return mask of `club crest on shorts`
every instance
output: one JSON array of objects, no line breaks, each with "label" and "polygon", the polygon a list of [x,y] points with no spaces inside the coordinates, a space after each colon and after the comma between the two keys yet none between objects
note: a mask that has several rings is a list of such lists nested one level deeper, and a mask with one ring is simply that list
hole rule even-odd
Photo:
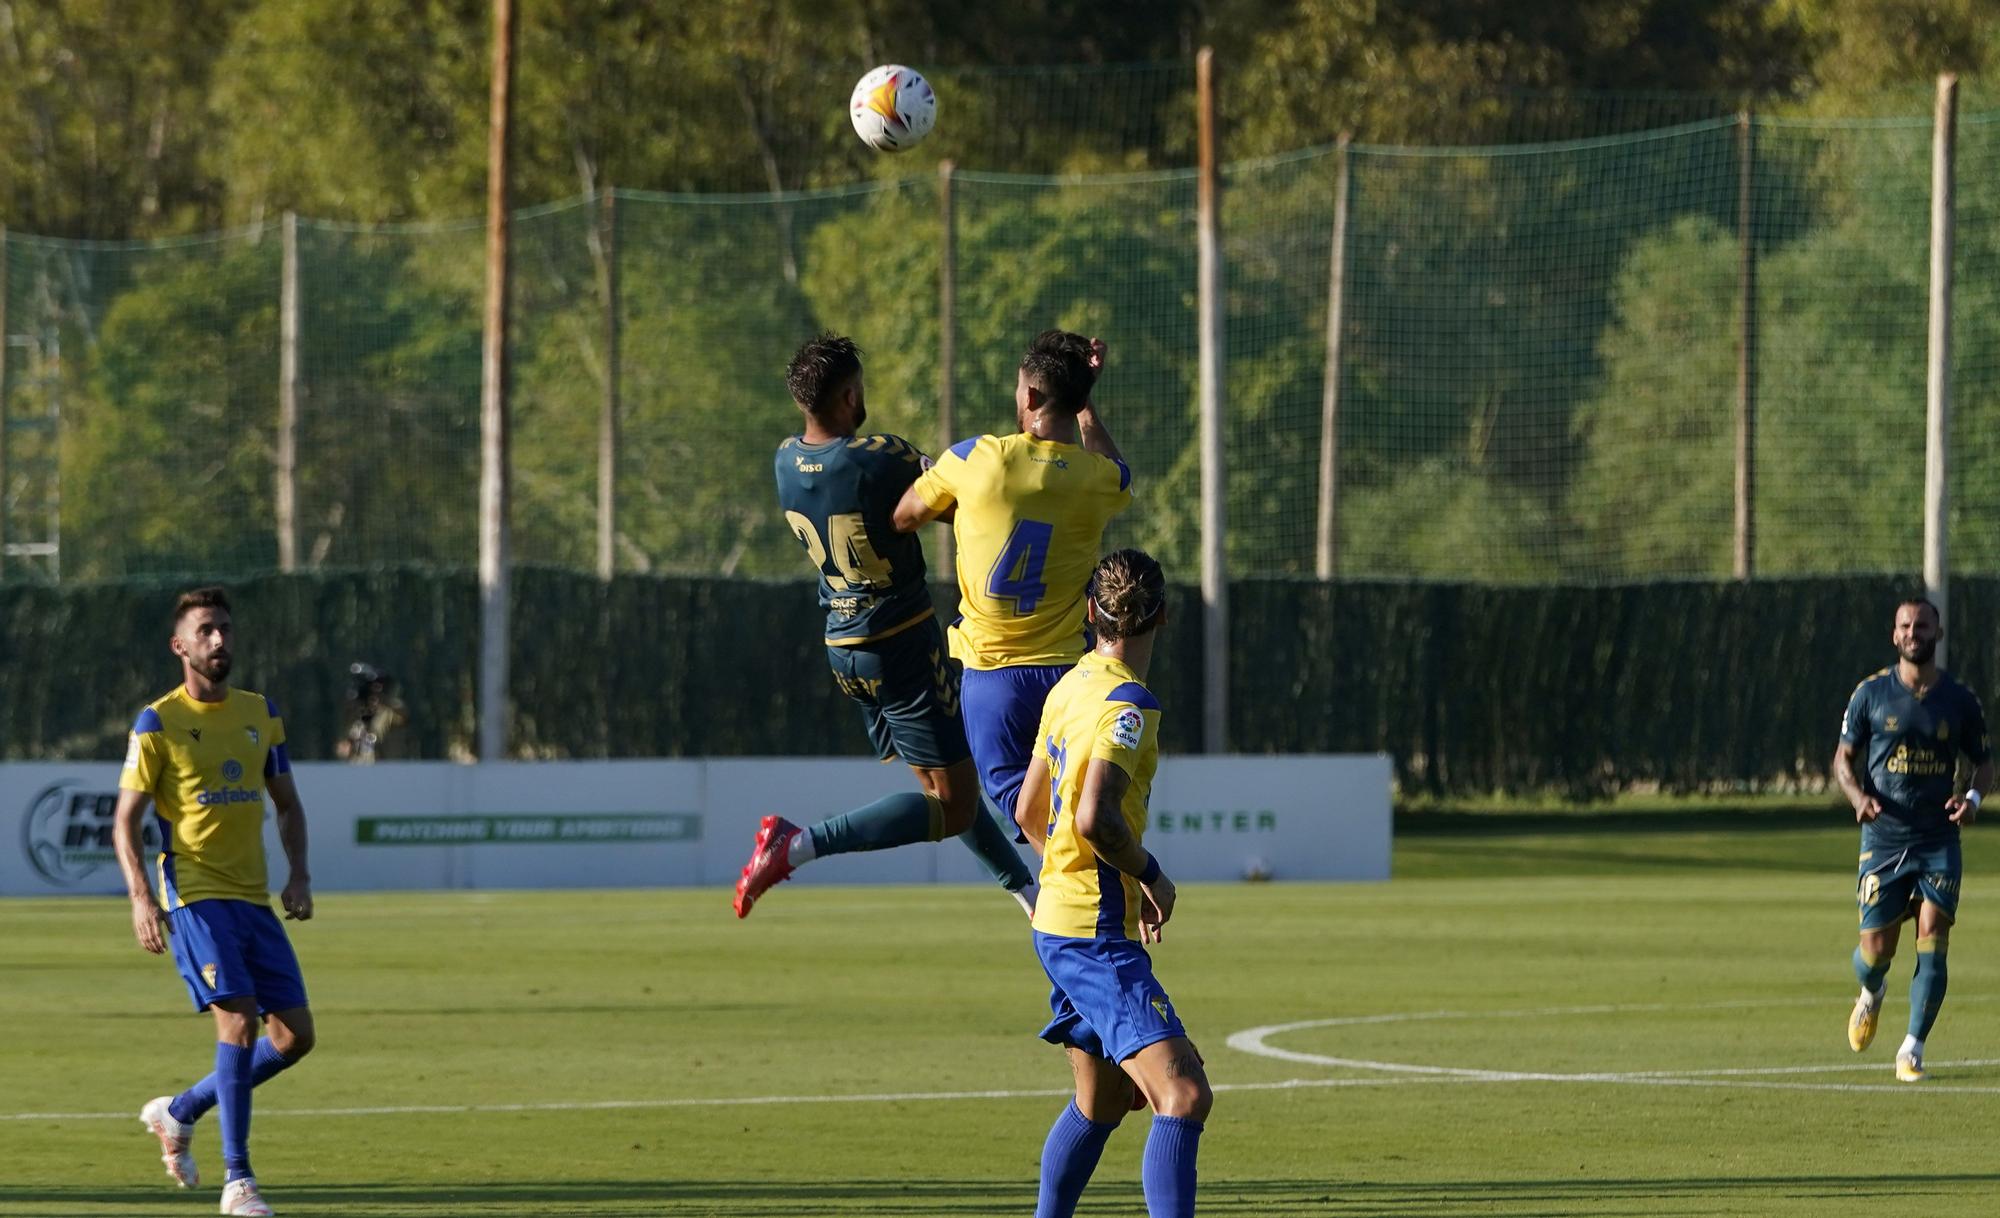
[{"label": "club crest on shorts", "polygon": [[200,973],[205,984],[212,990],[216,987],[217,964],[210,963],[202,966]]},{"label": "club crest on shorts", "polygon": [[1165,997],[1156,995],[1151,998],[1150,1004],[1163,1023],[1172,1023],[1172,1014],[1170,1005]]}]

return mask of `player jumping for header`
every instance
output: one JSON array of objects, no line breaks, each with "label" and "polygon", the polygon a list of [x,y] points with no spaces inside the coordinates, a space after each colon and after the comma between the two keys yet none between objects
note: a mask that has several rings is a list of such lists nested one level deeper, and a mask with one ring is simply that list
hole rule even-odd
[{"label": "player jumping for header", "polygon": [[915,771],[921,791],[893,795],[804,829],[779,816],[764,817],[735,891],[734,909],[743,918],[764,893],[815,857],[883,849],[959,835],[1001,883],[1032,913],[1032,873],[995,822],[979,813],[977,777],[959,715],[959,687],[930,598],[921,542],[894,530],[892,512],[926,460],[916,447],[894,435],[858,435],[866,415],[861,353],[850,339],[822,334],[800,347],[787,368],[787,385],[804,418],[803,432],[784,441],[776,455],[779,506],[818,574],[828,658],[838,687],[861,707],[869,735],[884,761],[899,757]]},{"label": "player jumping for header", "polygon": [[[224,1215],[271,1215],[249,1166],[251,1089],[299,1061],[315,1044],[314,1025],[297,959],[269,903],[263,828],[265,791],[275,804],[278,834],[291,868],[280,898],[288,919],[308,920],[313,914],[304,813],[287,757],[282,719],[269,698],[228,687],[233,626],[224,590],[210,587],[184,593],[176,605],[170,648],[182,660],[183,684],[140,711],[131,735],[115,817],[115,849],[132,904],[134,934],[146,952],[171,952],[197,1010],[213,1011],[217,1039],[214,1072],[177,1096],[162,1096],[146,1103],[139,1117],[159,1139],[168,1174],[185,1189],[199,1183],[190,1143],[196,1122],[211,1108],[218,1110],[225,1172],[220,1211]],[[156,864],[157,890],[140,853],[142,815],[149,798],[155,806],[163,847]],[[257,1037],[260,1016],[269,1035]]]},{"label": "player jumping for header", "polygon": [[1035,744],[1034,734],[1046,695],[1085,651],[1084,590],[1099,556],[1104,528],[1131,500],[1131,475],[1090,399],[1105,354],[1101,344],[1076,334],[1051,329],[1037,336],[1019,366],[1015,398],[1018,435],[984,435],[957,443],[904,494],[894,516],[897,529],[912,531],[952,510],[962,617],[951,629],[952,652],[963,664],[962,700],[965,726],[985,794],[997,814],[1014,823],[1016,802]]}]

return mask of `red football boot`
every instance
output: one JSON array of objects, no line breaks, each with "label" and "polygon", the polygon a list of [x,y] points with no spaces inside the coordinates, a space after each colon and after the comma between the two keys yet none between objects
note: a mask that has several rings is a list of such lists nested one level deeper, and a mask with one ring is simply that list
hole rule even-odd
[{"label": "red football boot", "polygon": [[788,848],[792,835],[799,831],[798,827],[781,816],[770,815],[761,819],[750,859],[743,868],[736,887],[733,905],[738,919],[747,917],[756,901],[771,888],[789,878],[796,869],[788,862]]}]

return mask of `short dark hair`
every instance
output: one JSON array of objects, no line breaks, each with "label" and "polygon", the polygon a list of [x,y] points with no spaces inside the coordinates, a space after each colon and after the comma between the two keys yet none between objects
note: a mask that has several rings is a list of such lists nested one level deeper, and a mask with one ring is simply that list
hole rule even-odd
[{"label": "short dark hair", "polygon": [[1089,339],[1079,334],[1051,328],[1038,334],[1032,342],[1020,365],[1031,385],[1041,390],[1053,407],[1068,413],[1078,413],[1087,402],[1097,376],[1090,363],[1092,351]]},{"label": "short dark hair", "polygon": [[1088,596],[1095,608],[1094,627],[1099,636],[1110,639],[1130,638],[1154,629],[1166,599],[1166,588],[1163,569],[1157,561],[1143,551],[1127,548],[1108,554],[1097,564],[1090,581]]},{"label": "short dark hair", "polygon": [[177,628],[188,613],[204,608],[218,609],[226,613],[233,613],[226,591],[219,584],[191,589],[183,592],[177,598],[171,623]]},{"label": "short dark hair", "polygon": [[1928,608],[1931,612],[1933,619],[1941,623],[1941,614],[1935,604],[1924,594],[1911,594],[1899,601],[1897,607],[1898,611],[1905,606],[1917,606]]},{"label": "short dark hair", "polygon": [[822,413],[829,404],[833,394],[862,370],[861,351],[850,338],[823,331],[802,345],[793,356],[787,368],[786,383],[793,400],[802,408],[814,414]]}]

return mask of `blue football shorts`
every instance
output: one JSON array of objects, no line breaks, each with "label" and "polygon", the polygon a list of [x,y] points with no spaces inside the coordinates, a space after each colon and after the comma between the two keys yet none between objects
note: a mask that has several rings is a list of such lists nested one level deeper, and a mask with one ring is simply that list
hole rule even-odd
[{"label": "blue football shorts", "polygon": [[1043,706],[1050,691],[1073,664],[1013,666],[988,670],[964,669],[961,695],[965,731],[980,778],[981,788],[1004,827],[1013,830],[1017,842],[1025,841],[1015,819],[1015,804],[1034,752]]},{"label": "blue football shorts", "polygon": [[1187,1035],[1166,993],[1154,976],[1150,957],[1141,944],[1129,939],[1080,939],[1034,932],[1034,945],[1052,985],[1050,1000],[1053,1017],[1039,1035],[1049,1043],[1074,1047],[1104,1060],[1122,1063],[1152,1043]]},{"label": "blue football shorts", "polygon": [[255,997],[260,1014],[306,1006],[307,997],[297,958],[278,918],[269,906],[235,899],[201,899],[166,913],[173,957],[198,1012],[223,999]]}]

